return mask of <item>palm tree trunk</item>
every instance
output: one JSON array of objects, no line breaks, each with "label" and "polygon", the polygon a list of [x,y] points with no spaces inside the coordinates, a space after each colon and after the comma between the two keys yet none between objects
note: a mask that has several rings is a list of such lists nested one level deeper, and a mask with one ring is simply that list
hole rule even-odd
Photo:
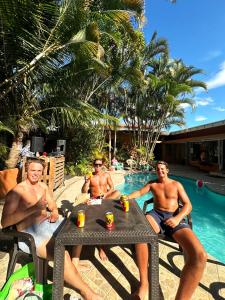
[{"label": "palm tree trunk", "polygon": [[113,152],[114,158],[116,156],[117,148],[117,131],[115,126],[114,131],[114,148]]},{"label": "palm tree trunk", "polygon": [[109,157],[108,155],[109,159],[109,166],[111,166],[111,155],[112,141],[111,133],[111,129],[109,129]]},{"label": "palm tree trunk", "polygon": [[8,158],[5,163],[7,168],[10,169],[15,168],[18,163],[20,154],[20,152],[22,148],[23,133],[21,131],[15,138],[12,144],[12,146],[10,150]]}]

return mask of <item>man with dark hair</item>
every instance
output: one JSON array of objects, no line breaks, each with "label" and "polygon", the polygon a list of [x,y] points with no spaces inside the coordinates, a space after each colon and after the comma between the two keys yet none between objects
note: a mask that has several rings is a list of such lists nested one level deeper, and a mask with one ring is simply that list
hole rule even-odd
[{"label": "man with dark hair", "polygon": [[[181,274],[180,282],[175,300],[190,300],[202,276],[207,259],[207,255],[199,240],[190,228],[189,225],[183,222],[184,217],[190,213],[192,209],[191,203],[181,183],[168,177],[169,168],[167,163],[163,161],[159,161],[156,165],[157,179],[150,182],[140,189],[128,195],[128,199],[137,198],[149,192],[152,192],[154,199],[154,205],[152,210],[145,215],[147,219],[156,233],[162,232],[173,237],[182,248],[185,255],[185,265]],[[148,256],[149,256],[147,244],[136,244],[136,251],[137,263],[140,274],[140,286],[138,290],[135,294],[142,300],[143,300],[148,292]],[[179,211],[179,200],[183,205]]]},{"label": "man with dark hair", "polygon": [[[85,182],[82,187],[82,193],[86,193],[90,190],[91,199],[92,198],[101,198],[104,200],[114,199],[118,199],[120,195],[120,192],[114,189],[113,183],[110,174],[102,171],[103,161],[103,159],[96,158],[93,162],[94,171],[91,176],[85,176]],[[98,246],[99,253],[99,257],[104,261],[108,260],[105,250],[103,246],[99,247]]]},{"label": "man with dark hair", "polygon": [[[62,221],[59,218],[57,206],[50,194],[48,188],[44,183],[39,181],[42,175],[44,168],[44,160],[34,159],[36,160],[28,160],[26,165],[27,171],[27,179],[20,183],[7,194],[5,203],[3,209],[2,217],[1,221],[2,227],[7,227],[12,225],[16,225],[18,231],[28,232],[33,235],[35,242],[38,256],[49,260],[53,260],[54,248],[54,236],[56,233],[58,228]],[[95,293],[82,279],[77,270],[74,261],[79,256],[81,247],[74,247],[73,250],[72,259],[67,251],[65,251],[64,278],[67,283],[75,289],[79,289],[82,295],[85,300],[98,300],[103,299]],[[29,253],[29,249],[26,244],[21,242],[19,245],[22,250]]]},{"label": "man with dark hair", "polygon": [[82,187],[82,193],[87,193],[89,189],[90,190],[91,198],[97,198],[101,197],[103,199],[118,199],[120,195],[119,191],[115,190],[114,189],[113,183],[110,174],[106,172],[103,172],[102,168],[103,164],[103,159],[95,159],[93,163],[94,171],[91,176],[85,176],[85,181]]}]

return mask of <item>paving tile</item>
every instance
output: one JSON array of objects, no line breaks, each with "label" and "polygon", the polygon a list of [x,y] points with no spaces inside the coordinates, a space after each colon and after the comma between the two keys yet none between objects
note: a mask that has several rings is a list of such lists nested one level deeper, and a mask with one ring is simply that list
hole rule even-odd
[{"label": "paving tile", "polygon": [[[90,263],[91,269],[86,272],[81,272],[82,278],[97,292],[102,295],[103,299],[108,300],[118,300],[125,299],[137,286],[139,279],[139,275],[138,270],[133,258],[130,248],[116,246],[109,249],[110,261],[105,263],[100,260],[97,249],[94,250],[90,257],[84,257],[84,262]],[[160,286],[164,297],[161,299],[168,300],[174,300],[179,283],[179,275],[184,263],[182,254],[178,250],[177,244],[173,243],[164,244],[160,242],[159,247],[160,267],[159,265],[160,282]],[[208,261],[207,266],[200,284],[193,297],[193,300],[217,300],[225,299],[225,265],[218,262],[211,258]],[[55,196],[57,199],[57,205],[61,207],[61,204],[70,208],[76,204],[75,198],[79,195],[83,180],[82,176],[71,179],[64,184],[66,185],[55,192]],[[200,172],[196,172],[193,168],[179,167],[171,165],[170,169],[172,173],[177,175],[195,178],[202,178],[208,182],[208,186],[216,190],[223,189],[224,179],[220,180],[214,178]],[[8,255],[2,256],[0,252],[0,288],[4,283],[8,261]],[[111,174],[115,186],[123,181],[124,171],[117,171]],[[75,296],[83,300],[79,293],[65,286],[64,291],[64,296],[67,300],[69,295]],[[0,204],[0,216],[2,207]],[[52,261],[49,266],[53,266]]]}]

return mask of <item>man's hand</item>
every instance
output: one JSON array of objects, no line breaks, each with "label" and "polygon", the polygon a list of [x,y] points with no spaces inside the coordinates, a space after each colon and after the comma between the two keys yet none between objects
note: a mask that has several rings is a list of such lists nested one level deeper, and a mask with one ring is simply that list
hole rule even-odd
[{"label": "man's hand", "polygon": [[59,217],[59,216],[57,211],[54,211],[50,212],[50,214],[49,218],[48,218],[50,223],[53,223],[57,221]]},{"label": "man's hand", "polygon": [[175,228],[180,222],[181,221],[179,217],[175,216],[176,217],[172,217],[168,219],[165,221],[164,220],[164,224],[165,224],[171,227],[171,228]]},{"label": "man's hand", "polygon": [[48,202],[47,203],[46,197],[42,197],[35,205],[35,207],[41,210],[46,209]]},{"label": "man's hand", "polygon": [[85,175],[84,177],[85,183],[89,183],[91,178],[93,175],[87,174],[89,175]]}]

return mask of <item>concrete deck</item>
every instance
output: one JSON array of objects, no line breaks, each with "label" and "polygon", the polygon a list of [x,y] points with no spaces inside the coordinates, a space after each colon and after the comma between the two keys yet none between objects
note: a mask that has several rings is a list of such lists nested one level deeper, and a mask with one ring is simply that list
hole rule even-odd
[{"label": "concrete deck", "polygon": [[[103,296],[103,299],[110,300],[129,299],[130,293],[134,291],[138,284],[138,271],[134,261],[131,249],[117,246],[106,250],[110,261],[102,262],[99,258],[97,250],[93,247],[86,249],[82,255],[82,258],[89,267],[85,272],[81,272],[83,278],[94,290]],[[183,265],[183,258],[182,253],[180,253],[176,244],[160,241],[159,247],[160,267],[159,265],[160,277],[161,299],[170,300],[174,299],[179,282],[180,271]],[[209,257],[204,275],[193,297],[194,300],[207,300],[216,299],[220,300],[225,299],[225,264],[218,262],[214,258]],[[65,186],[57,190],[54,195],[57,201],[57,205],[70,208],[84,199],[80,195],[80,190],[84,180],[80,177],[74,177],[65,181]],[[204,173],[185,166],[170,166],[171,174],[198,179],[203,179],[212,190],[225,194],[225,183],[224,179],[211,177]],[[0,254],[1,263],[0,268],[0,287],[4,284],[8,255]],[[113,181],[115,185],[121,183],[124,177],[124,171],[117,171],[111,174]],[[82,299],[78,293],[66,287],[64,289],[64,299],[69,299],[72,295],[76,299]]]}]

